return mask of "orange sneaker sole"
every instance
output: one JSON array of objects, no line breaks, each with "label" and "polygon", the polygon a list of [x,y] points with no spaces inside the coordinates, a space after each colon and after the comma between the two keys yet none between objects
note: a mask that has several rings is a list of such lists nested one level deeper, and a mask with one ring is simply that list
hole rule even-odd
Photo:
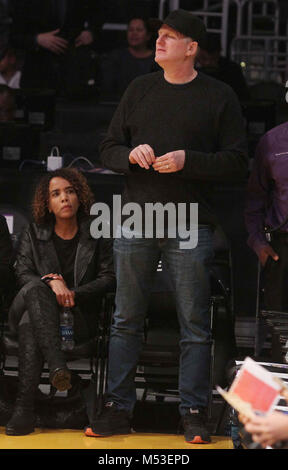
[{"label": "orange sneaker sole", "polygon": [[114,432],[114,433],[98,434],[93,432],[92,428],[88,426],[88,427],[85,428],[84,434],[88,437],[108,437],[112,436],[116,434],[123,434],[127,435],[131,433],[131,430],[119,430]]},{"label": "orange sneaker sole", "polygon": [[89,427],[85,429],[85,432],[84,432],[87,437],[106,437],[103,435],[94,433],[92,429],[92,428]]},{"label": "orange sneaker sole", "polygon": [[205,441],[200,437],[202,436],[195,436],[192,441],[187,441],[188,443],[195,444],[208,444],[211,442],[209,441]]}]

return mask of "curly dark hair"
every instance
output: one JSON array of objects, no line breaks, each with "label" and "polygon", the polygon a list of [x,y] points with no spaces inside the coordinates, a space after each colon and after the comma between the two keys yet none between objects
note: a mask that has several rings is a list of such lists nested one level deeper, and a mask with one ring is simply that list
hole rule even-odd
[{"label": "curly dark hair", "polygon": [[63,168],[48,173],[42,177],[36,188],[32,204],[32,211],[35,222],[40,225],[50,223],[55,220],[54,214],[49,213],[48,205],[49,197],[49,185],[52,178],[59,177],[64,179],[70,182],[76,192],[80,204],[77,215],[78,219],[80,219],[90,214],[90,208],[94,201],[94,197],[92,192],[84,175],[74,168]]}]

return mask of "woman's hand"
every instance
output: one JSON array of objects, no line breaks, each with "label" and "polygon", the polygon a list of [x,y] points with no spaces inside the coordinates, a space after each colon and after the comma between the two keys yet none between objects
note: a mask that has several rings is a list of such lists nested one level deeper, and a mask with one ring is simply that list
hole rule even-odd
[{"label": "woman's hand", "polygon": [[48,278],[47,283],[48,285],[49,283],[52,279],[50,278],[57,279],[63,279],[63,278],[60,274],[54,273],[49,273],[51,274],[47,274],[41,277],[41,280],[45,281],[46,278]]},{"label": "woman's hand", "polygon": [[271,446],[280,441],[288,440],[288,416],[284,413],[275,411],[265,416],[255,416],[255,418],[246,420],[242,415],[238,418],[245,424],[245,428],[252,436],[253,442],[260,443],[262,447]]},{"label": "woman's hand", "polygon": [[51,273],[42,277],[42,279],[45,279],[45,277],[53,277],[53,280],[49,281],[49,286],[55,294],[56,296],[57,301],[60,306],[67,306],[71,307],[71,308],[75,306],[75,292],[70,290],[66,285],[65,281],[62,276],[61,274]]}]

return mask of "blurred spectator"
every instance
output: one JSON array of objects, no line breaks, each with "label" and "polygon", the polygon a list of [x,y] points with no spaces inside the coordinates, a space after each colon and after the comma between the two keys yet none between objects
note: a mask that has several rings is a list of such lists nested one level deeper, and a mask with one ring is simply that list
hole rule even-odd
[{"label": "blurred spectator", "polygon": [[16,54],[14,50],[9,48],[4,54],[2,59],[0,61],[0,84],[5,84],[12,88],[16,89],[20,88],[21,72],[19,69],[18,62]]},{"label": "blurred spectator", "polygon": [[[262,300],[265,309],[273,311],[288,311],[288,293],[287,289],[288,273],[288,232],[287,215],[288,195],[287,172],[287,160],[288,156],[287,147],[288,122],[284,122],[270,130],[262,136],[257,145],[252,171],[248,182],[245,212],[245,221],[248,234],[248,245],[257,255],[263,269],[261,274]],[[269,237],[265,229],[271,232]]]},{"label": "blurred spectator", "polygon": [[15,98],[13,90],[8,86],[3,84],[0,84],[0,122],[6,122],[13,121],[14,119],[15,109],[16,107],[15,102]]},{"label": "blurred spectator", "polygon": [[6,220],[4,216],[0,214],[0,290],[5,288],[10,287],[13,279],[12,256],[13,249],[12,247],[12,243],[9,232]]},{"label": "blurred spectator", "polygon": [[19,1],[13,0],[12,18],[13,22],[11,36],[11,40],[14,47],[26,50],[26,56],[22,72],[21,88],[49,88],[60,90],[65,86],[67,63],[71,54],[80,49],[93,45],[97,39],[97,35],[103,23],[104,8],[101,0],[47,0],[23,0]]},{"label": "blurred spectator", "polygon": [[9,41],[9,30],[10,20],[8,10],[7,2],[2,0],[0,0],[0,61],[5,52]]},{"label": "blurred spectator", "polygon": [[198,59],[198,69],[207,74],[230,85],[231,87],[237,95],[240,101],[247,100],[249,97],[249,93],[247,85],[240,65],[226,57],[221,56],[221,44],[219,34],[208,33],[205,45],[199,50]]},{"label": "blurred spectator", "polygon": [[160,69],[154,60],[154,50],[151,44],[151,39],[152,33],[150,29],[149,22],[142,18],[134,18],[129,21],[127,29],[127,47],[114,50],[103,59],[102,68],[102,93],[104,98],[118,101],[121,97],[130,82],[138,76]]}]

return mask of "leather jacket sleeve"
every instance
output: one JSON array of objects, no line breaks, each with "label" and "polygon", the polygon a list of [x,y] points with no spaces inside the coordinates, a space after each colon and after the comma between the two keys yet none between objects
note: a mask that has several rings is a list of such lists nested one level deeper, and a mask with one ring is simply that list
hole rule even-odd
[{"label": "leather jacket sleeve", "polygon": [[74,289],[76,301],[80,300],[88,300],[92,297],[97,296],[101,296],[107,292],[111,292],[115,290],[116,284],[113,261],[112,240],[105,239],[101,239],[99,242],[99,246],[97,268],[97,275],[95,279],[89,282],[83,284],[79,286]]},{"label": "leather jacket sleeve", "polygon": [[19,287],[23,286],[27,283],[31,281],[40,281],[40,275],[37,270],[34,260],[33,246],[31,238],[31,232],[28,226],[23,232],[20,239],[18,248],[15,266],[15,271],[17,283]]},{"label": "leather jacket sleeve", "polygon": [[6,221],[4,217],[0,215],[0,283],[1,281],[0,287],[3,288],[9,287],[9,286],[13,280],[12,255],[13,252],[12,243]]}]

